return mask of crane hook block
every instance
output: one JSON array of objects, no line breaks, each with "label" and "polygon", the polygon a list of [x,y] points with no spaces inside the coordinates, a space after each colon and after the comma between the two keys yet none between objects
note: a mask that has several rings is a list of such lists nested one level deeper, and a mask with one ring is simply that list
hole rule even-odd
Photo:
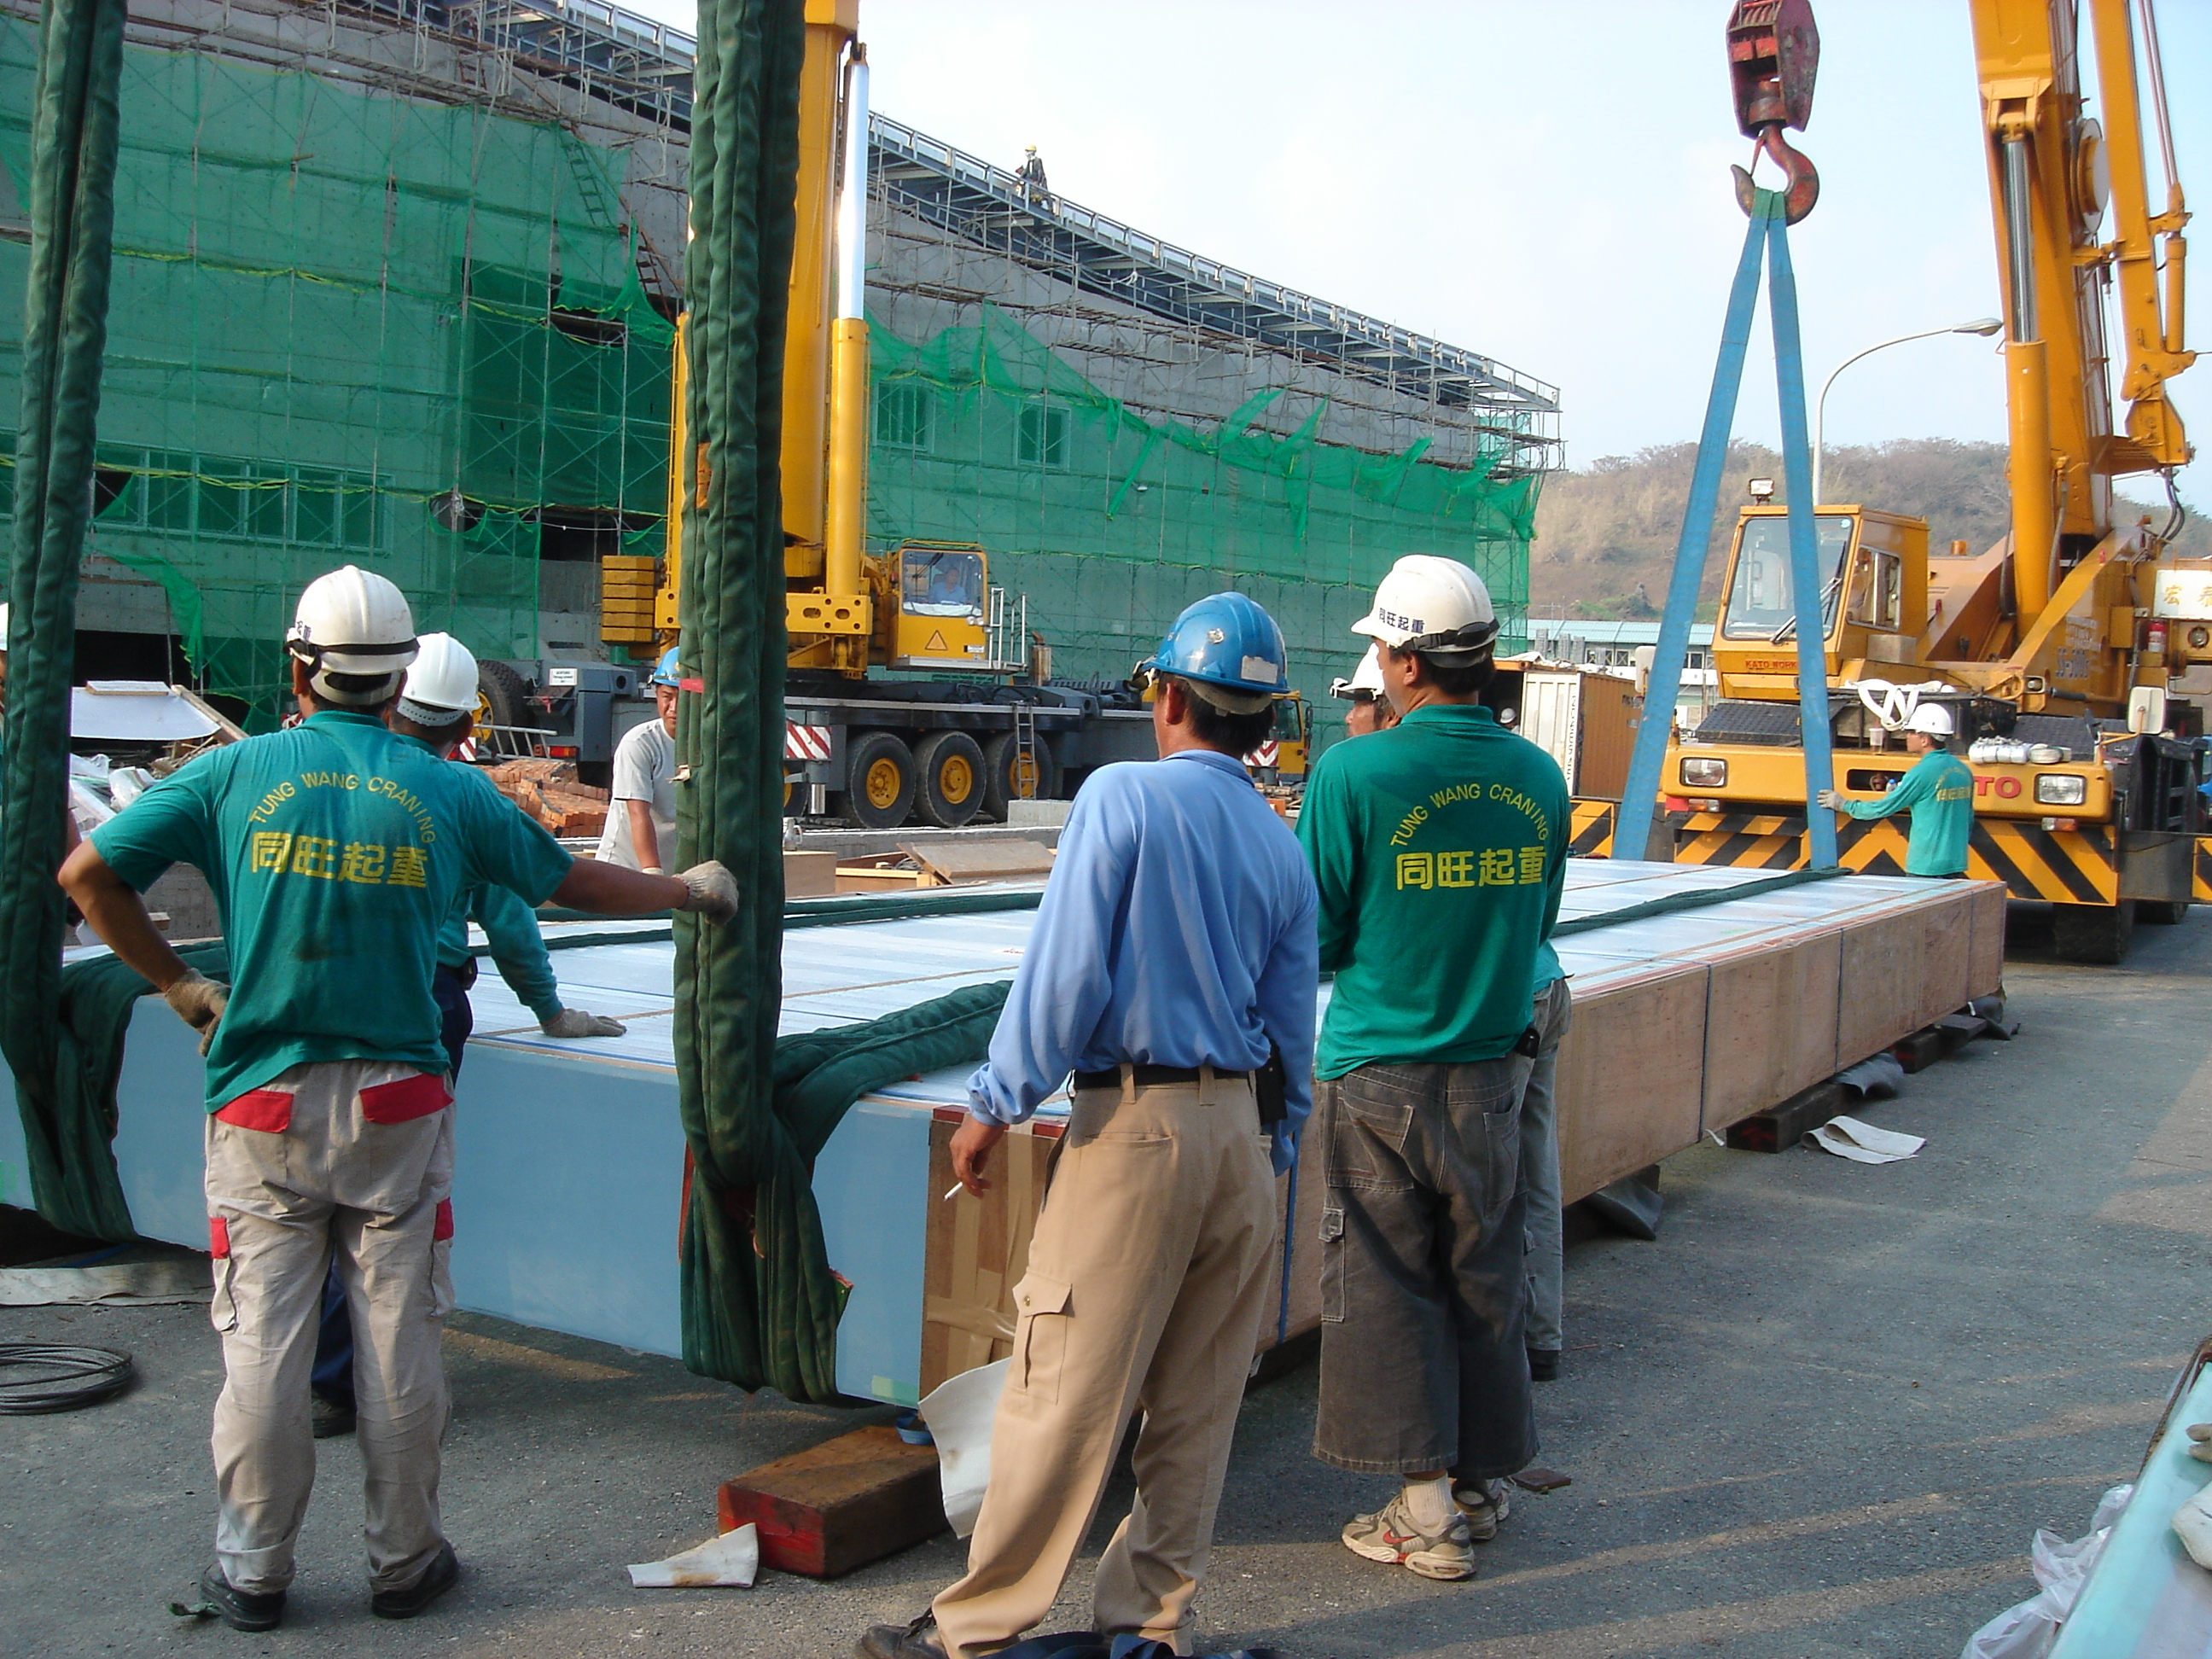
[{"label": "crane hook block", "polygon": [[[1819,56],[1819,36],[1809,0],[1735,0],[1726,30],[1732,88],[1740,130],[1755,141],[1755,151],[1764,149],[1787,174],[1786,222],[1795,224],[1810,212],[1818,197],[1819,178],[1812,162],[1783,139],[1784,127],[1803,131],[1809,120]],[[1738,198],[1747,214],[1752,210],[1753,185],[1747,170],[1734,168]]]}]

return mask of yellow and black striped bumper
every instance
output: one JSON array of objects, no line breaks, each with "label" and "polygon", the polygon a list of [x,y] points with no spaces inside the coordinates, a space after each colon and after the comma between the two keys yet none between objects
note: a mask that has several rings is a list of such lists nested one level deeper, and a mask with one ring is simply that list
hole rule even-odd
[{"label": "yellow and black striped bumper", "polygon": [[1571,856],[1590,858],[1608,858],[1612,856],[1617,804],[1610,800],[1574,799],[1571,804]]},{"label": "yellow and black striped bumper", "polygon": [[2212,903],[2212,835],[2196,837],[2191,897],[2196,902]]},{"label": "yellow and black striped bumper", "polygon": [[[2111,827],[2092,823],[2072,830],[2047,830],[2036,821],[1977,817],[1970,839],[1967,873],[1974,878],[2002,881],[2014,898],[2081,904],[2116,903],[2118,884]],[[1676,829],[1676,861],[1781,870],[1801,867],[1808,861],[1802,816],[1747,813],[1692,813]],[[1845,867],[1875,874],[1902,874],[1907,848],[1906,828],[1890,820],[1842,820],[1838,825],[1839,860]],[[2212,897],[2212,854],[2206,852],[2207,839],[2199,840],[2196,878],[2200,897]]]}]

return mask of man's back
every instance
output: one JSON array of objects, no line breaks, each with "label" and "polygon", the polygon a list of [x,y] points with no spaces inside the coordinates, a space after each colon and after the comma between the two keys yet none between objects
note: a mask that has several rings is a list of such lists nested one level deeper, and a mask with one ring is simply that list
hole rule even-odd
[{"label": "man's back", "polygon": [[1319,887],[1321,967],[1336,975],[1316,1058],[1316,1076],[1334,1079],[1364,1064],[1422,1061],[1462,1064],[1508,1054],[1528,1024],[1534,956],[1557,914],[1567,853],[1569,802],[1560,769],[1541,749],[1500,728],[1486,708],[1431,703],[1410,711],[1398,727],[1332,747],[1317,763],[1302,808],[1298,835],[1311,856]]}]

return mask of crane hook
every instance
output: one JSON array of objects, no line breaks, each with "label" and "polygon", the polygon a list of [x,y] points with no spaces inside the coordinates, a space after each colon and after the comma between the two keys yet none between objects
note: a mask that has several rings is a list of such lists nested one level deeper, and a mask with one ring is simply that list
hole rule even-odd
[{"label": "crane hook", "polygon": [[[1763,126],[1753,150],[1753,164],[1763,149],[1787,175],[1784,222],[1792,227],[1807,216],[1817,203],[1820,182],[1813,161],[1783,138],[1780,123]],[[1753,213],[1757,187],[1750,170],[1740,165],[1731,167],[1737,201],[1747,217]]]}]

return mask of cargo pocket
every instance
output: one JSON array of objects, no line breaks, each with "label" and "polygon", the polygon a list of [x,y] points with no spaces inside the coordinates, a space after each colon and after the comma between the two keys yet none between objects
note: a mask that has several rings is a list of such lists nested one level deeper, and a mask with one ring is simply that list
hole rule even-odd
[{"label": "cargo pocket", "polygon": [[1009,1382],[1014,1389],[1047,1404],[1058,1401],[1073,1291],[1069,1284],[1032,1271],[1018,1284],[1013,1298],[1018,1320]]},{"label": "cargo pocket", "polygon": [[1345,1320],[1346,1298],[1345,1280],[1344,1210],[1340,1207],[1323,1207],[1319,1233],[1322,1252],[1321,1319],[1325,1322],[1340,1323]]},{"label": "cargo pocket", "polygon": [[442,1319],[453,1310],[455,1303],[451,1272],[450,1256],[454,1228],[451,1198],[440,1200],[435,1209],[429,1258],[430,1282],[430,1312],[433,1318]]},{"label": "cargo pocket", "polygon": [[234,1282],[234,1263],[232,1255],[227,1218],[220,1215],[209,1217],[213,1283],[210,1303],[210,1318],[215,1329],[224,1334],[234,1333],[240,1325]]},{"label": "cargo pocket", "polygon": [[419,1073],[360,1090],[358,1099],[362,1115],[368,1122],[388,1125],[402,1123],[436,1113],[450,1103],[452,1097],[443,1073]]}]

